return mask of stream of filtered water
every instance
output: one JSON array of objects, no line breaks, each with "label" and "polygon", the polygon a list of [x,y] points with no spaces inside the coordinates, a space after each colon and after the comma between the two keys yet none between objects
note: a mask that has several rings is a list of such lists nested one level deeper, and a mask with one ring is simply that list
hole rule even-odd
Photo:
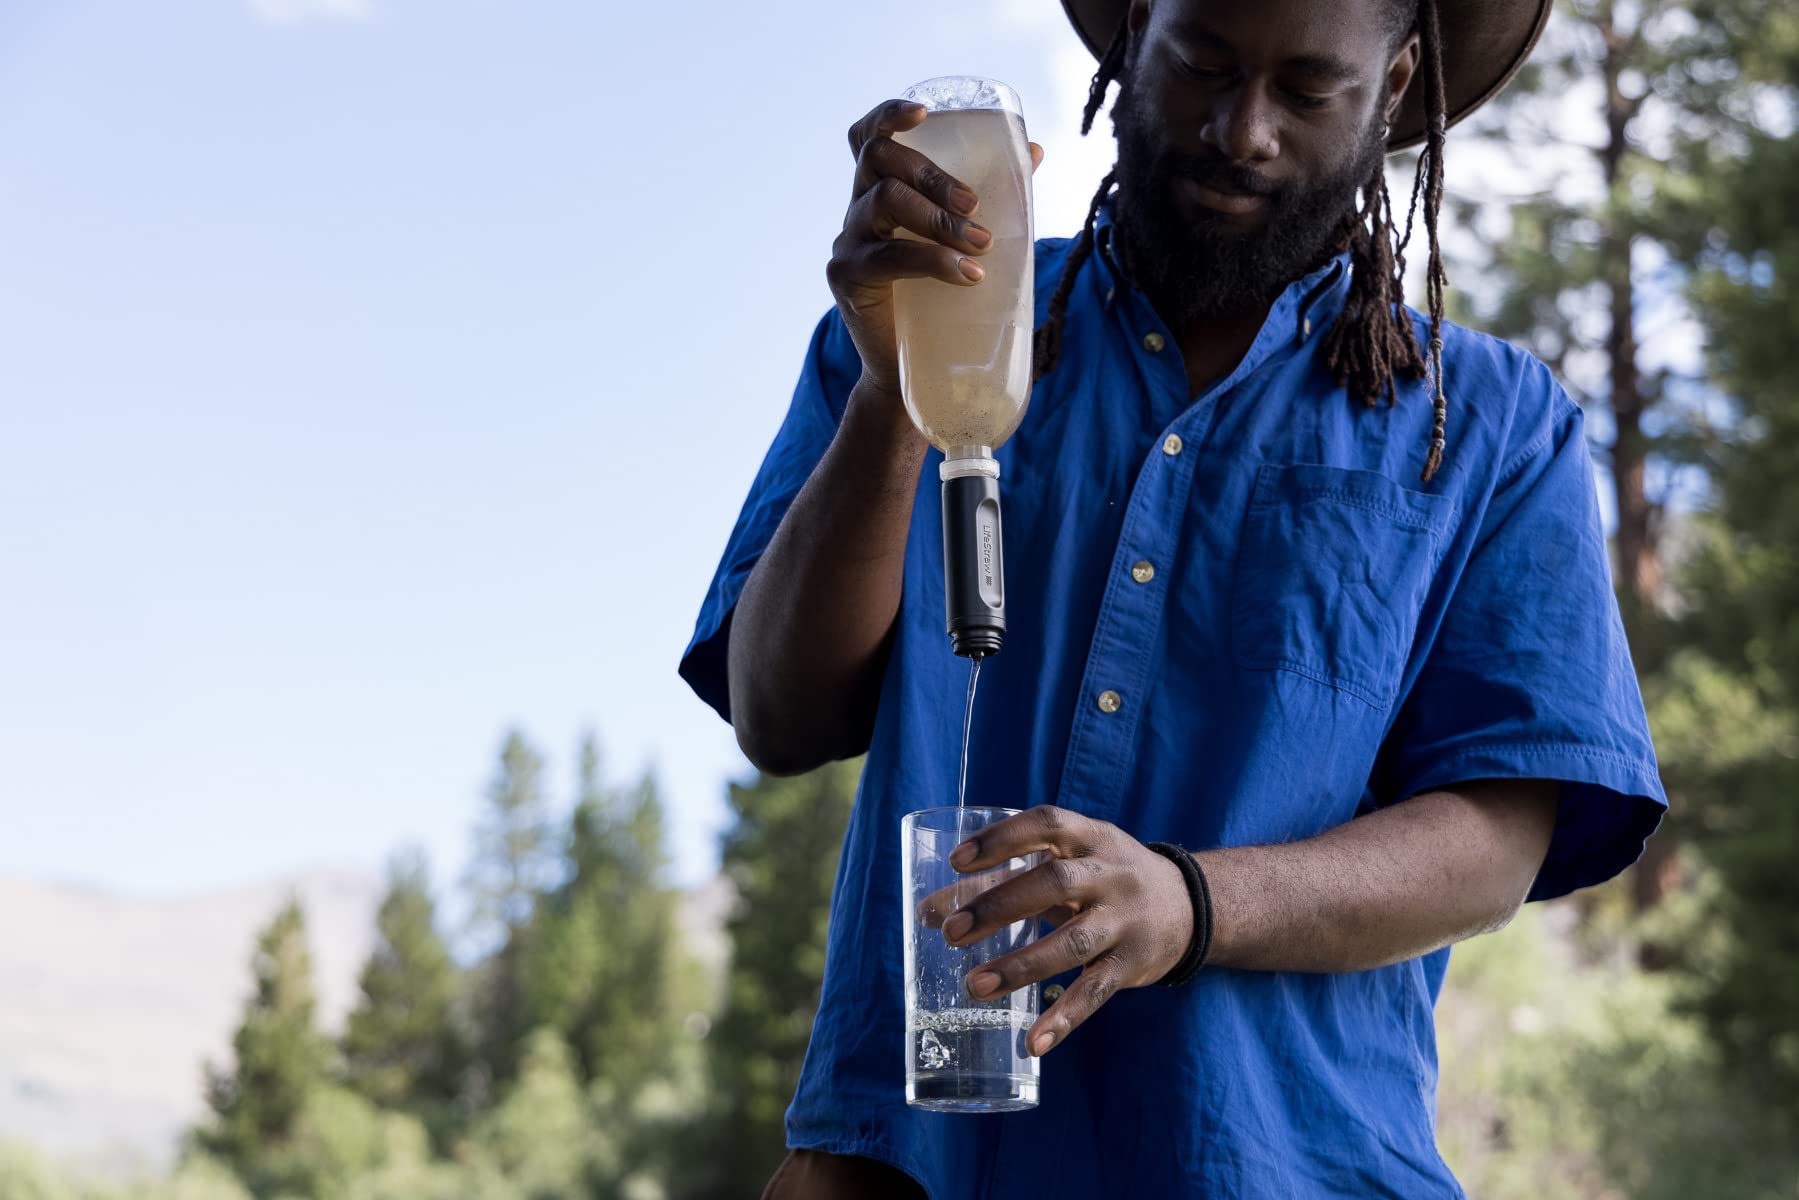
[{"label": "stream of filtered water", "polygon": [[958,788],[958,809],[965,807],[967,772],[972,714],[981,663],[981,658],[971,658],[971,663],[963,729]]}]

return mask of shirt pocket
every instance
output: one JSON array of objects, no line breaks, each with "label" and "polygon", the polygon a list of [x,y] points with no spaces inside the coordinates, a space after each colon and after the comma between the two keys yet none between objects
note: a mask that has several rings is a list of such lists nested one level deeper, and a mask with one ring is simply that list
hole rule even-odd
[{"label": "shirt pocket", "polygon": [[1244,522],[1232,585],[1231,639],[1236,665],[1247,670],[1282,670],[1306,676],[1385,710],[1394,702],[1453,507],[1450,497],[1412,491],[1376,472],[1308,464],[1261,466]]}]

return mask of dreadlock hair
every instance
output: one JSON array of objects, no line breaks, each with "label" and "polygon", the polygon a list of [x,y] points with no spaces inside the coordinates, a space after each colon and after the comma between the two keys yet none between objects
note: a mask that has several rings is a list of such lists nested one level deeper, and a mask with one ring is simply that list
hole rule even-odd
[{"label": "dreadlock hair", "polygon": [[[1353,273],[1344,309],[1325,336],[1324,351],[1327,366],[1352,399],[1372,408],[1384,398],[1389,405],[1396,402],[1395,376],[1430,379],[1435,417],[1422,479],[1429,483],[1441,466],[1445,447],[1446,405],[1442,364],[1442,327],[1446,278],[1438,238],[1446,123],[1440,23],[1436,0],[1398,0],[1397,30],[1415,26],[1420,38],[1419,80],[1424,104],[1426,141],[1418,159],[1403,235],[1398,234],[1382,158],[1361,188],[1361,205],[1345,216],[1339,249],[1349,249]],[[1093,251],[1096,215],[1115,183],[1116,167],[1100,182],[1052,297],[1045,324],[1034,333],[1033,381],[1053,370],[1060,358],[1067,305],[1077,276]],[[1403,305],[1405,258],[1421,198],[1429,252],[1426,289],[1429,318],[1428,357],[1422,353]],[[1122,18],[1092,79],[1080,131],[1085,136],[1125,62],[1129,17]]]},{"label": "dreadlock hair", "polygon": [[[1098,212],[1115,181],[1116,166],[1104,177],[1092,198],[1084,225],[1071,248],[1051,301],[1047,323],[1035,331],[1033,342],[1033,383],[1053,369],[1060,358],[1067,303],[1079,273],[1094,248],[1094,228]],[[1128,13],[1120,21],[1092,79],[1080,129],[1082,137],[1088,133],[1104,100],[1108,86],[1116,77],[1123,62],[1127,43]]]}]

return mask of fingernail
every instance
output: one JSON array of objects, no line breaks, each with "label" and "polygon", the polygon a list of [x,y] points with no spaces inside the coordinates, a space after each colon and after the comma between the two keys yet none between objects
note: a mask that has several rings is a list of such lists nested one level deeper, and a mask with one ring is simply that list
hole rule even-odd
[{"label": "fingernail", "polygon": [[[949,860],[952,865],[958,867],[964,867],[976,857],[977,849],[975,842],[969,841],[957,847],[952,853]],[[984,270],[979,263],[964,257],[961,261],[963,273],[972,279],[978,280],[984,276]]]},{"label": "fingernail", "polygon": [[965,227],[964,235],[967,241],[978,248],[986,248],[992,241],[992,233],[980,225],[971,224]]},{"label": "fingernail", "polygon": [[977,195],[971,190],[961,185],[952,188],[949,195],[951,206],[959,212],[965,215],[970,215],[975,211],[979,203]]},{"label": "fingernail", "polygon": [[969,978],[969,988],[972,995],[983,996],[992,991],[1000,984],[1000,978],[996,973],[989,971],[981,971]]},{"label": "fingernail", "polygon": [[963,936],[972,928],[974,921],[971,913],[961,912],[950,918],[943,927],[944,936],[948,939],[954,939]]},{"label": "fingernail", "polygon": [[1032,1043],[1032,1050],[1035,1056],[1041,1057],[1048,1050],[1055,1040],[1054,1032],[1046,1032],[1039,1035]]}]

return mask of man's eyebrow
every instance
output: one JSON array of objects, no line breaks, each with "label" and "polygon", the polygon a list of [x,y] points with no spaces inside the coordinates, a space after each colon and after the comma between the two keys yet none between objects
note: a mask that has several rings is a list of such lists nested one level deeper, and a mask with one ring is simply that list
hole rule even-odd
[{"label": "man's eyebrow", "polygon": [[1349,84],[1357,81],[1361,75],[1353,66],[1342,60],[1322,55],[1301,55],[1288,58],[1283,63],[1283,68],[1307,75],[1327,84]]},{"label": "man's eyebrow", "polygon": [[[1281,63],[1282,70],[1295,72],[1327,85],[1344,85],[1359,82],[1362,73],[1353,65],[1345,60],[1322,54],[1303,54],[1289,57]],[[1195,48],[1210,51],[1235,59],[1237,51],[1229,42],[1202,27],[1177,20],[1170,26],[1170,31],[1178,41]]]}]

